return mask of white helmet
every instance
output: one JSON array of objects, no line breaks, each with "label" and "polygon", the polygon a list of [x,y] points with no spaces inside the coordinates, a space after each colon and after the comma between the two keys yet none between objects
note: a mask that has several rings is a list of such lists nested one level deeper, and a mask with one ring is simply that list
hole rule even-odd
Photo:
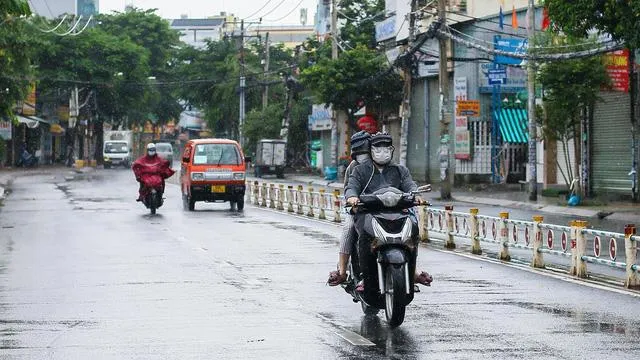
[{"label": "white helmet", "polygon": [[147,154],[150,155],[155,155],[156,153],[156,147],[154,143],[149,143],[147,146]]}]

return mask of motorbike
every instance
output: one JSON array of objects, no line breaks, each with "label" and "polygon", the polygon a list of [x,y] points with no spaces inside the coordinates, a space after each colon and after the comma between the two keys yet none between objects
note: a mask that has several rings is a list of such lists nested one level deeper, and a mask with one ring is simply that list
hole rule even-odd
[{"label": "motorbike", "polygon": [[[414,282],[414,278],[419,237],[417,222],[413,220],[415,216],[412,211],[415,206],[419,205],[416,200],[416,195],[431,191],[430,185],[426,185],[409,194],[392,187],[381,189],[371,194],[364,194],[359,197],[359,204],[352,207],[347,206],[347,211],[365,217],[363,229],[358,229],[359,233],[363,231],[370,240],[370,251],[366,251],[363,255],[368,257],[368,273],[366,277],[360,272],[358,245],[354,244],[348,270],[347,281],[342,285],[345,291],[352,296],[355,303],[360,302],[364,315],[375,315],[383,308],[389,326],[395,328],[403,323],[405,315],[405,308],[413,300],[415,292],[420,292]],[[356,286],[364,278],[369,280],[364,282],[365,292],[356,292]]]},{"label": "motorbike", "polygon": [[27,151],[23,150],[20,157],[17,162],[17,166],[20,167],[33,167],[37,166],[38,162],[38,158],[32,155]]},{"label": "motorbike", "polygon": [[140,183],[143,189],[142,202],[152,215],[156,214],[157,209],[163,205],[164,200],[163,196],[165,184],[163,180],[173,175],[174,171],[169,166],[167,160],[162,160],[154,163],[150,163],[141,161],[137,161],[133,164],[132,168],[137,179]]}]

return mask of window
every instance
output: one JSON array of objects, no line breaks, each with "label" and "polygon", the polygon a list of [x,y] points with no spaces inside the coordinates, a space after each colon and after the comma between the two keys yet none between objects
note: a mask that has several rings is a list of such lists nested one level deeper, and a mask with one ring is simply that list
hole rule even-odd
[{"label": "window", "polygon": [[156,150],[159,152],[172,152],[172,146],[169,144],[163,143],[160,143],[156,144]]},{"label": "window", "polygon": [[108,142],[104,144],[104,153],[128,153],[128,147],[126,142]]},{"label": "window", "polygon": [[240,157],[237,148],[234,144],[196,144],[193,160],[193,165],[240,165]]}]

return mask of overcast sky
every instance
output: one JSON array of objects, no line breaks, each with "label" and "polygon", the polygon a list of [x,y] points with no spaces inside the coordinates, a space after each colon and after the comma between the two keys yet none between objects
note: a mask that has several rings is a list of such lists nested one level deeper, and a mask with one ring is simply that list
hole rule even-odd
[{"label": "overcast sky", "polygon": [[249,16],[253,19],[263,18],[263,25],[300,25],[300,8],[307,8],[307,25],[313,25],[313,18],[316,10],[317,0],[99,0],[100,13],[108,13],[114,10],[119,11],[124,10],[125,4],[133,3],[136,7],[145,9],[158,8],[157,14],[164,18],[179,18],[181,14],[186,14],[191,18],[202,18],[218,14],[222,11],[233,14],[240,18],[245,18]]}]

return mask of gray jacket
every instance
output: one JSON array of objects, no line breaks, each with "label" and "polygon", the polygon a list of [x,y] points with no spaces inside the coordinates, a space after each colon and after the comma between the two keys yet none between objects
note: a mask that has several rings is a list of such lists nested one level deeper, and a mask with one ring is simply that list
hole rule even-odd
[{"label": "gray jacket", "polygon": [[408,192],[417,190],[417,185],[412,179],[411,175],[408,169],[404,166],[396,164],[390,164],[384,167],[381,173],[370,160],[353,168],[350,175],[345,191],[345,198],[356,197],[364,194],[372,193],[382,188],[389,187],[394,187],[404,192]]}]

